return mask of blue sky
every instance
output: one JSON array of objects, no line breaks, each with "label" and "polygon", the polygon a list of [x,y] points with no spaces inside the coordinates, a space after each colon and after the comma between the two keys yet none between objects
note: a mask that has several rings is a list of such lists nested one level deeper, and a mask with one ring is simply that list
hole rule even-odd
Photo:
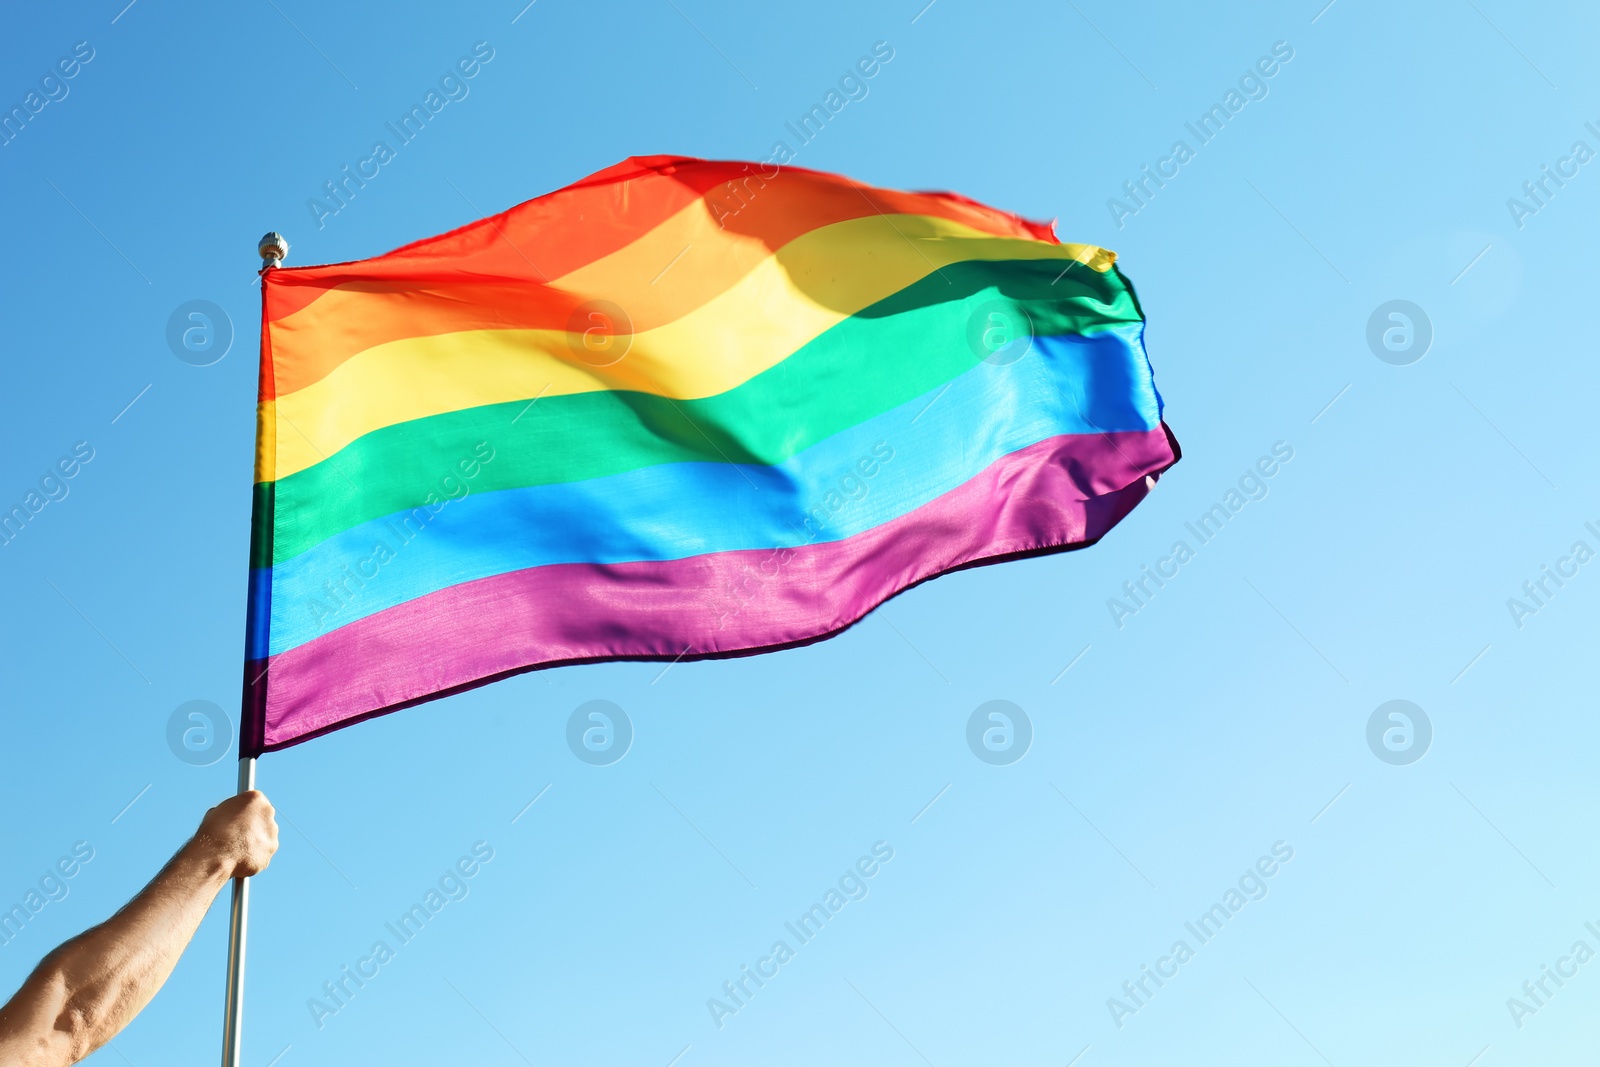
[{"label": "blue sky", "polygon": [[[894,56],[795,161],[889,187],[954,189],[1117,251],[1147,310],[1149,351],[1185,460],[1094,550],[952,575],[896,599],[840,638],[798,651],[723,663],[589,666],[532,674],[356,727],[262,760],[259,780],[282,812],[283,850],[256,887],[245,1028],[247,1063],[904,1064],[1558,1064],[1591,1047],[1600,969],[1573,945],[1599,951],[1600,865],[1583,844],[1596,807],[1593,614],[1600,601],[1600,533],[1600,495],[1584,413],[1597,386],[1590,304],[1600,169],[1573,145],[1600,152],[1594,12],[1579,5],[1460,0],[1406,5],[911,2],[748,6],[711,0],[349,7],[268,0],[236,6],[97,0],[11,11],[0,45],[0,106],[39,106],[1,148],[7,388],[0,392],[0,504],[7,511],[44,485],[52,498],[0,552],[4,663],[0,903],[19,901],[80,841],[94,854],[0,951],[0,984],[11,989],[53,944],[108,915],[146,880],[233,782],[232,758],[196,767],[168,748],[173,713],[199,699],[237,716],[255,388],[257,236],[281,229],[298,264],[365,258],[559,187],[635,153],[759,159],[879,41]],[[205,1062],[220,1044],[225,896],[158,999],[95,1063]],[[494,57],[339,213],[319,219],[306,204],[481,41]],[[334,1013],[308,1004],[371,948],[465,856],[474,875],[445,880],[451,899]],[[707,1006],[846,876],[851,899],[720,1026]],[[622,758],[597,765],[569,748],[569,718],[597,699],[623,709],[633,736]],[[1022,759],[990,763],[968,746],[969,718],[997,699],[1022,708],[1032,734]],[[192,300],[222,308],[232,347],[181,360],[168,342],[169,320]],[[1420,308],[1432,340],[1423,356],[1368,344],[1373,313],[1397,299]],[[1274,472],[1206,543],[1186,529],[1265,458]],[[1183,540],[1193,555],[1131,615],[1107,605]],[[1241,106],[1207,143],[1187,129],[1233,89]],[[1205,943],[1187,929],[1233,888],[1240,906]],[[1170,176],[1139,205],[1121,191],[1148,166]]]}]

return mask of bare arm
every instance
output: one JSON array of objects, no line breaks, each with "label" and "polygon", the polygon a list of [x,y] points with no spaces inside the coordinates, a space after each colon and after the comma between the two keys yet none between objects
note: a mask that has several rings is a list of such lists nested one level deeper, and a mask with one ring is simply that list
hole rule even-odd
[{"label": "bare arm", "polygon": [[196,833],[139,894],[107,921],[70,940],[49,953],[0,1012],[0,1063],[22,1067],[64,1067],[78,1062],[114,1037],[146,1006],[167,979],[219,891],[232,877],[253,875],[264,869],[278,846],[272,807],[261,792],[249,792],[227,800],[208,811]]}]

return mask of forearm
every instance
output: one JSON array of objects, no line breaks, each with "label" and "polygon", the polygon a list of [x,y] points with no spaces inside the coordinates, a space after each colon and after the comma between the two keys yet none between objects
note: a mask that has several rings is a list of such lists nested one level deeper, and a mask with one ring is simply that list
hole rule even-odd
[{"label": "forearm", "polygon": [[233,868],[197,839],[185,845],[151,883],[112,918],[66,945],[57,964],[66,982],[68,1009],[88,1019],[95,1047],[114,1034],[150,1001],[170,974]]},{"label": "forearm", "polygon": [[115,1036],[151,1000],[169,976],[221,888],[233,877],[250,877],[265,869],[279,844],[272,806],[261,793],[251,790],[226,799],[206,813],[196,834],[136,897],[109,920],[60,946],[43,960],[12,999],[0,1007],[0,1067],[66,1067],[79,1061]]},{"label": "forearm", "polygon": [[54,1017],[51,1042],[66,1058],[42,1058],[41,1063],[74,1063],[108,1041],[149,1002],[167,979],[220,889],[226,884],[233,866],[198,837],[184,846],[148,885],[112,918],[63,944],[43,960],[13,1001],[31,1001],[41,1015]]}]

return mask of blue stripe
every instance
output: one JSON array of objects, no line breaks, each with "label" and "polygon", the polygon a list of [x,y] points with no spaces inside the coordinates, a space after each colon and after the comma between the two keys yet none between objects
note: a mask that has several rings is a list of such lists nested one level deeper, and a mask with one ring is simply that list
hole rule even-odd
[{"label": "blue stripe", "polygon": [[523,568],[574,562],[604,563],[675,559],[709,553],[840,540],[899,517],[968,481],[1002,456],[1057,435],[1151,430],[1160,424],[1160,404],[1142,347],[1142,323],[1131,323],[1091,335],[1035,338],[1030,353],[1005,366],[980,363],[942,387],[819,443],[774,466],[696,462],[660,465],[595,479],[473,494],[443,503],[430,517],[425,508],[374,520],[352,528],[269,570],[252,571],[252,583],[271,607],[270,649],[250,648],[251,659],[285,651],[333,629],[442,588]]}]

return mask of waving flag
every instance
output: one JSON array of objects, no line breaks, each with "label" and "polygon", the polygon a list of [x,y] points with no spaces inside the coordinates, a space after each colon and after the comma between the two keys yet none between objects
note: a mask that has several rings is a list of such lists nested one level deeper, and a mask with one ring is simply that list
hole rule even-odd
[{"label": "waving flag", "polygon": [[616,659],[679,660],[745,654],[799,645],[835,634],[908,586],[957,568],[1092,544],[1119,521],[1178,457],[1143,349],[1143,314],[1111,251],[1057,241],[1049,228],[952,194],[887,192],[822,172],[653,156],[634,159],[503,213],[363,262],[266,270],[242,755],[277,749],[363,718],[537,667]]}]

